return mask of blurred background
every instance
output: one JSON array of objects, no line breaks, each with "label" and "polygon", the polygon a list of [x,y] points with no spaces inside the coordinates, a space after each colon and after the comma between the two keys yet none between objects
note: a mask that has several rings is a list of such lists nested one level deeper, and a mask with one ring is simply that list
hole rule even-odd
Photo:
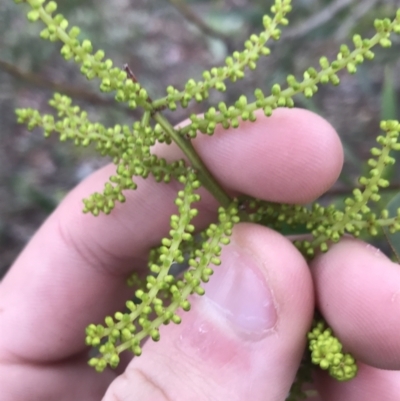
[{"label": "blurred background", "polygon": [[[28,240],[70,189],[86,176],[110,160],[99,157],[92,149],[78,149],[68,143],[59,144],[57,135],[45,140],[39,129],[29,133],[25,126],[16,125],[14,108],[33,107],[45,112],[52,112],[47,102],[54,91],[69,95],[75,102],[89,111],[91,119],[109,126],[119,123],[132,124],[136,115],[97,90],[97,81],[87,82],[73,62],[65,62],[59,54],[60,44],[39,40],[39,33],[44,26],[40,23],[31,24],[26,20],[27,5],[15,5],[12,0],[0,0],[0,277],[4,274]],[[226,56],[236,49],[243,50],[243,43],[250,34],[262,30],[262,15],[268,12],[273,1],[255,0],[58,0],[59,11],[65,15],[72,25],[78,25],[82,31],[80,38],[90,38],[96,50],[102,48],[117,67],[127,63],[153,99],[164,95],[165,87],[171,84],[181,89],[189,78],[200,79],[202,71],[223,63]],[[213,93],[205,104],[192,103],[187,109],[167,114],[173,124],[193,113],[201,113],[210,105],[222,100],[230,104],[244,93],[252,100],[254,88],[268,89],[275,83],[283,83],[290,72],[299,78],[308,66],[317,66],[319,57],[324,55],[333,60],[341,43],[351,43],[351,34],[358,33],[365,37],[373,35],[372,25],[375,18],[393,17],[400,0],[294,0],[289,26],[284,30],[281,41],[272,46],[272,55],[260,60],[257,70],[248,74],[244,80],[230,85],[225,93]],[[341,74],[342,83],[338,88],[323,86],[312,100],[300,96],[295,99],[297,106],[309,109],[327,118],[342,137],[347,161],[339,180],[321,201],[340,204],[357,183],[357,177],[366,171],[365,161],[379,131],[379,121],[383,118],[400,118],[400,36],[389,50],[378,49],[375,60],[362,65],[355,76]],[[400,189],[399,166],[390,169],[391,187],[385,191],[382,206]],[[387,243],[381,239],[380,247],[387,248]]]}]

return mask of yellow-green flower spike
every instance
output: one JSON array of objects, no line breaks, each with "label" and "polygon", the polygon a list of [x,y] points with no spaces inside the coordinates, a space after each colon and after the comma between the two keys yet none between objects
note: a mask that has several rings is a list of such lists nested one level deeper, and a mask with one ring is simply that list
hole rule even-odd
[{"label": "yellow-green flower spike", "polygon": [[[87,112],[74,104],[71,98],[57,93],[49,102],[55,114],[43,114],[31,108],[16,110],[17,119],[31,130],[39,126],[46,136],[57,135],[61,141],[71,141],[77,146],[93,146],[101,155],[111,157],[116,169],[101,193],[87,194],[83,211],[94,215],[111,213],[117,202],[125,202],[127,191],[135,189],[141,180],[150,178],[163,185],[173,182],[176,187],[175,212],[171,215],[169,233],[149,252],[148,271],[142,276],[132,271],[126,282],[132,289],[131,299],[127,300],[125,309],[105,318],[103,324],[90,324],[86,329],[86,344],[97,349],[99,355],[89,360],[89,365],[100,372],[109,367],[114,368],[119,364],[121,352],[129,351],[138,357],[142,352],[141,343],[147,336],[157,342],[162,336],[162,325],[181,322],[183,313],[190,310],[192,296],[202,296],[205,292],[202,284],[208,282],[220,264],[222,248],[229,243],[234,225],[241,221],[260,223],[281,232],[289,229],[303,230],[308,236],[306,240],[298,240],[293,243],[308,260],[320,252],[325,252],[346,233],[356,236],[364,234],[377,235],[384,226],[392,233],[400,231],[400,208],[395,216],[380,207],[381,189],[390,186],[385,169],[395,163],[394,152],[400,150],[399,136],[400,123],[394,120],[382,121],[380,127],[382,131],[367,163],[368,168],[341,208],[337,205],[324,206],[317,203],[310,205],[279,204],[243,196],[233,199],[213,176],[197,154],[191,142],[200,132],[210,136],[219,128],[239,128],[241,121],[255,122],[257,110],[270,117],[278,107],[294,107],[296,94],[310,98],[325,84],[340,85],[339,72],[357,73],[359,64],[374,58],[374,50],[378,45],[388,49],[392,44],[393,34],[400,34],[400,8],[393,19],[381,19],[374,22],[375,34],[368,39],[354,34],[351,44],[342,44],[333,60],[321,56],[318,68],[309,67],[299,77],[289,75],[285,83],[275,84],[269,89],[254,89],[254,99],[241,95],[229,104],[222,102],[212,106],[201,116],[192,114],[184,127],[174,128],[162,113],[165,108],[187,107],[190,102],[203,102],[214,91],[225,91],[229,81],[241,80],[255,68],[260,57],[269,55],[268,41],[280,39],[281,28],[287,26],[291,0],[275,0],[270,15],[263,16],[264,31],[251,35],[245,42],[242,51],[236,51],[226,58],[224,65],[205,71],[200,80],[189,79],[180,90],[172,86],[166,87],[166,96],[153,100],[128,66],[117,68],[101,49],[95,50],[96,44],[80,37],[80,27],[71,26],[64,16],[58,13],[55,1],[37,0],[14,0],[28,5],[27,17],[44,25],[40,35],[43,40],[61,43],[60,52],[65,59],[76,63],[86,79],[97,79],[102,92],[112,92],[116,100],[142,113],[142,117],[137,121],[107,127],[90,119]],[[311,364],[317,365],[339,381],[349,380],[357,374],[357,366],[353,357],[343,351],[341,343],[323,321],[317,321],[308,335],[310,360],[304,358],[287,399],[294,401],[305,397],[302,384],[311,380]],[[209,190],[219,202],[216,221],[202,231],[193,223],[200,212],[195,205],[200,200],[199,187]],[[155,145],[177,143],[186,157],[179,160],[167,161],[153,152]],[[177,271],[175,267],[186,265],[186,270]]]},{"label": "yellow-green flower spike", "polygon": [[325,321],[320,320],[319,321],[315,321],[312,328],[308,334],[308,346],[311,353],[311,360],[313,364],[318,365],[322,370],[327,370],[332,377],[339,381],[344,381],[349,380],[355,377],[358,369],[354,358],[349,353],[343,353],[342,345],[339,339],[333,335],[332,330],[326,327]]}]

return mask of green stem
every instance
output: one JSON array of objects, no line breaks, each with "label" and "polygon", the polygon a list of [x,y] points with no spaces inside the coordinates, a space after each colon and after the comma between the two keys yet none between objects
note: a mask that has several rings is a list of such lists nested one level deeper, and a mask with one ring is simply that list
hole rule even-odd
[{"label": "green stem", "polygon": [[143,115],[142,118],[141,123],[143,127],[145,127],[149,125],[150,118],[151,114],[150,111],[146,110]]},{"label": "green stem", "polygon": [[187,139],[181,136],[161,113],[157,112],[152,116],[179,147],[184,153],[199,176],[200,181],[204,186],[220,203],[224,208],[228,208],[232,202],[231,198],[224,190],[209,171],[193,147],[192,143]]}]

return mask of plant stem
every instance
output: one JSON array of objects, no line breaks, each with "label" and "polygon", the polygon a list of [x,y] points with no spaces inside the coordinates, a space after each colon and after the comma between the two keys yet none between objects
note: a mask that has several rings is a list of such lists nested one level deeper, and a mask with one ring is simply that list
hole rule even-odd
[{"label": "plant stem", "polygon": [[169,122],[161,113],[157,112],[152,116],[184,153],[189,160],[194,169],[197,171],[200,180],[203,185],[220,203],[226,209],[232,202],[231,198],[224,190],[209,171],[193,147],[192,143],[177,132]]}]

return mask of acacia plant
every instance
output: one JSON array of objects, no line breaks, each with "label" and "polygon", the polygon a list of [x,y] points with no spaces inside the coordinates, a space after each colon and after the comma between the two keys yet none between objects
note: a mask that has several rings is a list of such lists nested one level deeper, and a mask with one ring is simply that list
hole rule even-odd
[{"label": "acacia plant", "polygon": [[[193,100],[201,102],[208,97],[210,91],[225,91],[227,81],[237,81],[256,68],[259,58],[270,54],[267,42],[279,40],[282,26],[288,25],[287,15],[291,10],[291,0],[275,0],[270,14],[263,17],[264,30],[258,35],[253,34],[244,44],[244,50],[226,58],[225,65],[203,72],[202,80],[191,79],[179,89],[169,85],[164,97],[153,100],[128,66],[117,68],[102,50],[94,51],[91,41],[79,39],[80,28],[69,25],[63,15],[55,13],[57,5],[54,1],[38,0],[14,0],[29,5],[28,17],[30,21],[41,20],[45,26],[40,35],[42,39],[62,43],[61,54],[67,60],[74,60],[88,80],[99,79],[101,92],[114,92],[116,102],[126,103],[130,108],[142,110],[142,118],[130,125],[105,126],[90,121],[86,112],[73,104],[70,98],[56,93],[49,103],[56,111],[56,116],[41,113],[31,108],[17,110],[18,122],[27,124],[28,129],[42,127],[45,137],[57,132],[61,141],[72,140],[76,146],[87,146],[93,142],[102,156],[111,156],[116,167],[114,174],[105,185],[102,193],[94,193],[83,200],[83,211],[95,215],[111,213],[116,202],[125,202],[124,191],[136,189],[135,177],[146,178],[151,175],[159,182],[179,181],[182,185],[175,201],[179,213],[171,215],[169,236],[150,252],[147,277],[130,276],[126,282],[132,287],[132,299],[126,301],[126,310],[106,317],[104,325],[92,324],[86,328],[86,344],[98,349],[98,355],[89,360],[89,364],[101,373],[108,365],[115,369],[123,351],[132,351],[137,357],[142,353],[140,342],[149,335],[155,342],[160,339],[159,327],[164,324],[182,322],[178,310],[190,311],[190,294],[204,295],[201,283],[211,281],[214,267],[219,265],[222,246],[228,244],[233,226],[241,221],[257,222],[281,231],[288,227],[306,227],[309,239],[293,243],[308,260],[318,251],[327,252],[330,243],[338,242],[345,232],[358,237],[363,231],[375,236],[385,226],[391,233],[400,230],[400,210],[392,217],[387,210],[378,210],[374,205],[380,198],[379,189],[390,184],[383,176],[386,167],[396,162],[391,152],[400,150],[398,141],[400,126],[398,121],[381,121],[382,132],[377,138],[378,146],[371,149],[372,156],[368,161],[369,173],[359,179],[360,187],[356,188],[340,210],[333,205],[324,207],[317,203],[308,206],[272,203],[244,196],[232,199],[211,174],[193,148],[191,141],[198,135],[212,135],[217,126],[238,128],[240,121],[256,121],[256,111],[261,109],[269,117],[277,107],[294,107],[294,95],[301,93],[308,98],[315,94],[319,85],[339,85],[338,71],[345,70],[354,75],[359,64],[374,59],[374,46],[390,47],[392,33],[400,34],[400,8],[393,19],[374,20],[375,34],[368,39],[354,34],[352,47],[341,45],[335,60],[320,57],[319,68],[309,67],[300,79],[289,74],[285,88],[275,83],[270,89],[255,89],[252,102],[243,95],[229,105],[223,102],[207,110],[202,116],[190,115],[190,122],[183,127],[174,128],[163,114],[164,109],[186,108]],[[357,369],[356,361],[342,350],[342,345],[322,319],[316,319],[309,333],[309,351],[302,363],[289,397],[294,400],[301,396],[301,383],[307,379],[310,363],[318,365],[339,380],[348,380],[355,376]],[[201,198],[197,191],[202,185],[219,201],[218,221],[199,233],[191,221],[197,214],[196,203]],[[187,159],[169,163],[151,152],[155,143],[178,144]],[[171,274],[171,265],[186,264],[186,270],[180,275]]]}]

